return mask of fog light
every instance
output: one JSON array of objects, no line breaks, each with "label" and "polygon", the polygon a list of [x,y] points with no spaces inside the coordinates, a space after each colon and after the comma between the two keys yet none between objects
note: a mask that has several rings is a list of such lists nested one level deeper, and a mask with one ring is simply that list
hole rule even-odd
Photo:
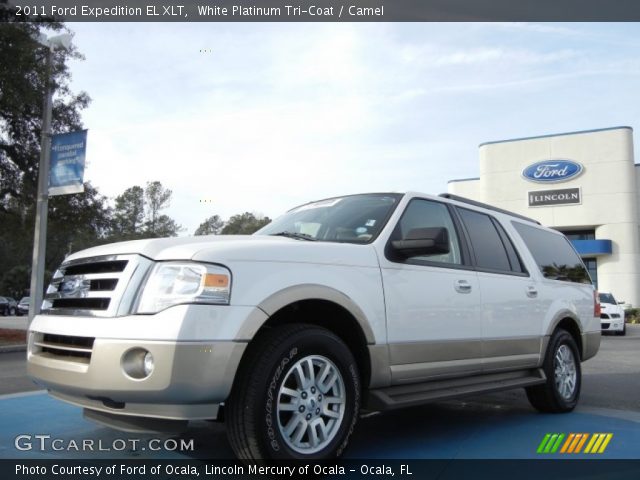
[{"label": "fog light", "polygon": [[125,352],[122,357],[121,364],[123,371],[128,377],[139,380],[144,379],[151,375],[154,368],[154,360],[152,354],[144,348],[134,348]]},{"label": "fog light", "polygon": [[143,364],[143,368],[145,375],[145,376],[149,376],[153,371],[154,367],[154,360],[153,356],[151,352],[147,352],[144,357]]}]

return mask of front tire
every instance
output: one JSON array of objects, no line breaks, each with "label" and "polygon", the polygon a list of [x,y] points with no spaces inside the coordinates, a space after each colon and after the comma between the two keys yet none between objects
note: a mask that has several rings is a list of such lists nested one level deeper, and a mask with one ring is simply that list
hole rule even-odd
[{"label": "front tire", "polygon": [[549,343],[543,364],[543,369],[547,378],[546,383],[527,388],[526,392],[531,405],[539,411],[547,413],[565,413],[573,410],[578,403],[581,387],[581,369],[579,352],[572,336],[566,330],[558,329],[553,335]]},{"label": "front tire", "polygon": [[345,449],[357,421],[360,405],[360,377],[354,357],[341,339],[326,329],[304,324],[289,324],[267,330],[254,340],[245,354],[246,359],[237,374],[231,394],[225,405],[229,441],[237,457],[244,460],[269,459],[308,459],[315,460],[339,457]]}]

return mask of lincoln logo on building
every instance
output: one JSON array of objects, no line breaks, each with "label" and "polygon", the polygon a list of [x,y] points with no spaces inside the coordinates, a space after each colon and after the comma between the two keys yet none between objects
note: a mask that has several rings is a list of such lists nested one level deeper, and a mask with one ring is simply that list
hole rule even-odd
[{"label": "lincoln logo on building", "polygon": [[570,188],[568,189],[549,190],[529,192],[528,195],[530,207],[537,206],[580,204],[581,202],[580,188]]},{"label": "lincoln logo on building", "polygon": [[581,174],[583,170],[582,164],[569,160],[548,160],[534,163],[525,168],[522,173],[523,177],[530,181],[542,183],[560,182],[568,180]]}]

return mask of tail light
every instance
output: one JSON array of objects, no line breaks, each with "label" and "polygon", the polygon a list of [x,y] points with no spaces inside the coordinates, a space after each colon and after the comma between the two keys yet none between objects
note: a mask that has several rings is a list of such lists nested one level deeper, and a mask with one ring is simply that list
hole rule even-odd
[{"label": "tail light", "polygon": [[600,318],[601,314],[601,307],[599,299],[598,291],[594,289],[594,317]]}]

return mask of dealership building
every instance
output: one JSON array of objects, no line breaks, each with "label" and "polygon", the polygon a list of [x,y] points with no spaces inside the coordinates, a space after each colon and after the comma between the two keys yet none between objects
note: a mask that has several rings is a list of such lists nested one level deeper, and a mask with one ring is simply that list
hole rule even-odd
[{"label": "dealership building", "polygon": [[602,129],[489,142],[479,146],[480,177],[449,181],[448,189],[450,193],[480,201],[524,215],[565,233],[582,257],[599,291],[613,293],[617,300],[640,307],[640,166],[634,163],[632,127],[614,127]]}]

